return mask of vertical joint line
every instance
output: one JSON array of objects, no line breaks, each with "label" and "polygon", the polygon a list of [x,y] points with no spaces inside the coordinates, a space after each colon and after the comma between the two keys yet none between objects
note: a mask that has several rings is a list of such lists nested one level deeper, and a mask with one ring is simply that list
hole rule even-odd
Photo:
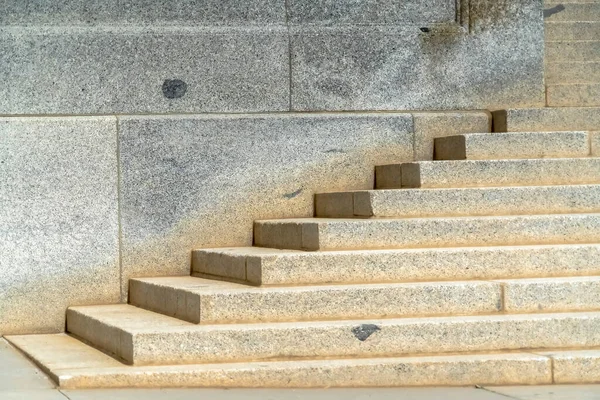
[{"label": "vertical joint line", "polygon": [[555,366],[554,359],[552,355],[551,355],[549,356],[548,356],[550,360],[550,365],[551,379],[551,383],[554,384],[555,382]]},{"label": "vertical joint line", "polygon": [[118,229],[118,244],[119,266],[119,281],[120,301],[123,302],[125,294],[123,290],[124,285],[123,282],[123,251],[122,247],[123,243],[122,226],[122,215],[121,211],[122,207],[122,186],[120,144],[120,121],[118,116],[115,116],[116,120],[116,145],[117,153],[116,151],[117,159],[117,207]]},{"label": "vertical joint line", "polygon": [[293,71],[292,60],[292,42],[290,22],[289,13],[289,0],[285,0],[284,5],[285,9],[286,29],[288,41],[288,102],[288,111],[293,111],[292,96],[292,75]]},{"label": "vertical joint line", "polygon": [[506,297],[505,285],[504,283],[500,283],[500,287],[501,305],[501,312],[506,312],[506,301],[505,297]]}]

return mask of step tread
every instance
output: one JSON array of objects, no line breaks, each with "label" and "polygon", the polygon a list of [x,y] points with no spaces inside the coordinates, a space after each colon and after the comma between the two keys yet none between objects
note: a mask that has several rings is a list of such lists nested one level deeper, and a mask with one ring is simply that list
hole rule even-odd
[{"label": "step tread", "polygon": [[302,286],[282,287],[249,287],[245,285],[188,277],[175,278],[155,278],[135,279],[130,282],[130,301],[132,305],[195,323],[207,324],[257,322],[268,322],[400,317],[432,315],[448,315],[487,314],[501,311],[501,288],[499,283],[485,281],[406,283]]},{"label": "step tread", "polygon": [[[600,107],[545,107],[543,108],[515,108],[495,111],[493,112],[494,126],[494,130],[498,132],[504,132],[562,130],[580,130],[591,131],[600,130]],[[564,61],[576,61],[571,58]]]},{"label": "step tread", "polygon": [[440,188],[416,188],[363,190],[315,194],[315,213],[317,217],[334,218],[369,217],[414,217],[500,215],[596,212],[600,211],[600,185],[554,185],[550,186],[514,186],[492,187]]},{"label": "step tread", "polygon": [[390,386],[425,385],[465,385],[481,383],[507,384],[512,383],[549,383],[551,379],[551,366],[548,356],[522,352],[478,354],[437,355],[381,358],[278,361],[225,364],[202,364],[155,366],[125,366],[107,355],[65,334],[10,336],[8,340],[24,352],[48,373],[62,389],[105,387],[233,387],[278,387],[370,386],[381,385]]}]

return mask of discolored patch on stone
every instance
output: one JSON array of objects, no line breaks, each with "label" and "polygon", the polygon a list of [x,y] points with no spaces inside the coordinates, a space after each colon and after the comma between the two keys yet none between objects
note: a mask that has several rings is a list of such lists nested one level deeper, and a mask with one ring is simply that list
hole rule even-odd
[{"label": "discolored patch on stone", "polygon": [[565,6],[561,4],[559,4],[554,7],[547,9],[544,10],[543,13],[544,18],[546,18],[550,17],[555,14],[556,14],[565,10]]},{"label": "discolored patch on stone", "polygon": [[169,99],[181,98],[186,94],[187,90],[187,83],[181,80],[177,79],[172,80],[166,79],[162,86],[162,91],[164,96]]},{"label": "discolored patch on stone", "polygon": [[292,199],[296,197],[302,193],[303,189],[301,188],[291,193],[285,194],[282,196],[285,197],[287,199]]},{"label": "discolored patch on stone", "polygon": [[371,324],[363,324],[359,326],[352,328],[352,332],[355,336],[356,338],[362,342],[366,340],[374,333],[381,330],[377,325]]}]

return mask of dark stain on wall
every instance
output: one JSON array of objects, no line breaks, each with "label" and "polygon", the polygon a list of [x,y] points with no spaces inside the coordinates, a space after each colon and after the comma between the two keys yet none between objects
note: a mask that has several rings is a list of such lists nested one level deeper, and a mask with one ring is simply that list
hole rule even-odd
[{"label": "dark stain on wall", "polygon": [[186,94],[187,90],[187,83],[179,79],[175,79],[171,80],[168,79],[164,81],[162,87],[162,91],[165,98],[172,99],[181,98]]},{"label": "dark stain on wall", "polygon": [[543,13],[544,18],[548,18],[553,15],[561,12],[565,10],[565,6],[563,4],[559,4],[554,7],[547,9],[544,10]]}]

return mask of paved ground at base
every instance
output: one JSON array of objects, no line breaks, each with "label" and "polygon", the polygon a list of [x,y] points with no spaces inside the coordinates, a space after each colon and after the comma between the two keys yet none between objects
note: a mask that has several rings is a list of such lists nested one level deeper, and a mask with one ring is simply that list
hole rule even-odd
[{"label": "paved ground at base", "polygon": [[600,400],[600,385],[584,385],[466,388],[437,388],[317,389],[313,390],[297,389],[166,389],[73,390],[57,390],[49,379],[26,358],[4,340],[0,338],[0,400],[125,400],[136,399],[153,400],[157,399],[180,400],[202,399],[221,400],[298,400],[302,399],[319,400],[454,400],[505,400],[509,399],[528,400]]}]

